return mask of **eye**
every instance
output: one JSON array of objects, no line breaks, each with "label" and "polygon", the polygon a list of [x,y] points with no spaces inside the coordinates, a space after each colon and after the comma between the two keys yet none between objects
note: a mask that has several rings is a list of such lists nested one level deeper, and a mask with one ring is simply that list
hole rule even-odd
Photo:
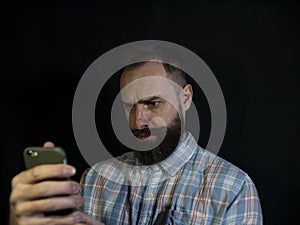
[{"label": "eye", "polygon": [[154,109],[152,108],[157,108],[161,105],[162,101],[150,101],[145,104],[148,108],[152,109],[150,108]]}]

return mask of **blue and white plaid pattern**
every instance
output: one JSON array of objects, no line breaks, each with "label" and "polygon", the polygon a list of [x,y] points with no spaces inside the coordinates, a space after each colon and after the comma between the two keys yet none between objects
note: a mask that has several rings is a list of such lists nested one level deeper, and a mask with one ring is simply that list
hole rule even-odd
[{"label": "blue and white plaid pattern", "polygon": [[188,133],[187,137],[178,147],[171,156],[157,165],[149,166],[139,166],[131,167],[119,161],[135,165],[139,163],[134,157],[132,153],[125,154],[119,158],[120,161],[114,159],[99,163],[82,176],[82,194],[84,198],[84,204],[81,210],[108,225],[125,224],[176,224],[223,225],[262,224],[262,216],[260,204],[256,188],[248,175],[232,164],[198,146],[192,135]]}]

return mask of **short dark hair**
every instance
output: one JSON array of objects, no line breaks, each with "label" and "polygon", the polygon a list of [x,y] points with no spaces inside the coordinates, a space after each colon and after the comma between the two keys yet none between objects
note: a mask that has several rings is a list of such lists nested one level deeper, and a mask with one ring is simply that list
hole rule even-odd
[{"label": "short dark hair", "polygon": [[[182,70],[178,68],[177,67],[167,63],[161,62],[163,64],[164,68],[167,73],[167,77],[176,83],[181,87],[184,87],[187,83],[186,77],[186,73]],[[152,62],[150,61],[143,61],[141,62],[137,62],[126,66],[120,70],[120,76],[122,75],[125,69],[127,70],[131,70],[141,66],[148,62]]]}]

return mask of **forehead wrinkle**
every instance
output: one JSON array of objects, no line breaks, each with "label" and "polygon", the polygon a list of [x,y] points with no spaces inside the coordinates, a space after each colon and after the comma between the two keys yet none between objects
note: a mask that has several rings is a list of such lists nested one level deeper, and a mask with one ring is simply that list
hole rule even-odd
[{"label": "forehead wrinkle", "polygon": [[165,93],[162,93],[152,92],[144,93],[146,92],[139,93],[141,92],[136,92],[132,91],[129,95],[128,92],[122,93],[121,94],[122,101],[125,103],[131,103],[129,104],[140,103],[145,102],[157,99],[164,99],[164,100],[168,99],[168,95],[167,97]]},{"label": "forehead wrinkle", "polygon": [[121,93],[122,101],[128,103],[133,104],[140,101],[140,100],[144,101],[152,97],[157,96],[164,99],[172,99],[175,97],[176,93],[175,89],[174,84],[170,79],[160,76],[148,76],[140,78],[139,78],[132,81],[128,83],[124,82],[126,84],[121,88]]},{"label": "forehead wrinkle", "polygon": [[162,95],[157,95],[153,96],[148,96],[137,101],[129,102],[125,102],[127,101],[122,100],[123,103],[128,104],[133,104],[137,103],[141,104],[147,102],[148,102],[159,99],[167,100],[167,98]]}]

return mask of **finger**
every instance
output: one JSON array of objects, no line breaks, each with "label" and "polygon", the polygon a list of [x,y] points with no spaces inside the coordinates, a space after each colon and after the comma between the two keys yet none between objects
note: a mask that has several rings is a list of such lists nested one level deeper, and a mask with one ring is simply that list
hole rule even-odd
[{"label": "finger", "polygon": [[46,142],[45,142],[43,146],[44,147],[55,147],[54,143],[52,142],[48,142],[50,141]]},{"label": "finger", "polygon": [[54,216],[44,217],[26,216],[20,217],[18,223],[20,225],[29,225],[27,224],[34,225],[46,224],[65,225],[69,225],[74,224],[82,219],[82,217],[81,213],[77,212],[64,216]]},{"label": "finger", "polygon": [[73,196],[56,197],[46,198],[33,201],[29,201],[19,202],[19,203],[15,205],[15,214],[18,216],[31,215],[39,213],[51,212],[61,210],[63,209],[76,208],[82,205],[83,203],[83,199],[81,196],[75,195],[71,195]]},{"label": "finger", "polygon": [[66,178],[74,175],[76,172],[75,168],[71,166],[63,164],[54,164],[52,165],[43,165],[37,166],[31,169],[24,171],[17,175],[12,179],[12,187],[13,187],[17,184],[23,183],[28,184],[37,182],[42,180],[54,178]]},{"label": "finger", "polygon": [[[33,185],[23,184],[17,185],[17,186],[14,191],[11,195],[10,201],[13,202],[29,200],[48,197],[53,196],[62,195],[66,195],[78,193],[81,187],[80,184],[74,181],[44,181]],[[23,194],[26,193],[26,195]]]},{"label": "finger", "polygon": [[90,216],[82,213],[81,212],[82,218],[80,221],[81,222],[75,225],[84,225],[82,224],[89,225],[104,225],[104,224]]}]

